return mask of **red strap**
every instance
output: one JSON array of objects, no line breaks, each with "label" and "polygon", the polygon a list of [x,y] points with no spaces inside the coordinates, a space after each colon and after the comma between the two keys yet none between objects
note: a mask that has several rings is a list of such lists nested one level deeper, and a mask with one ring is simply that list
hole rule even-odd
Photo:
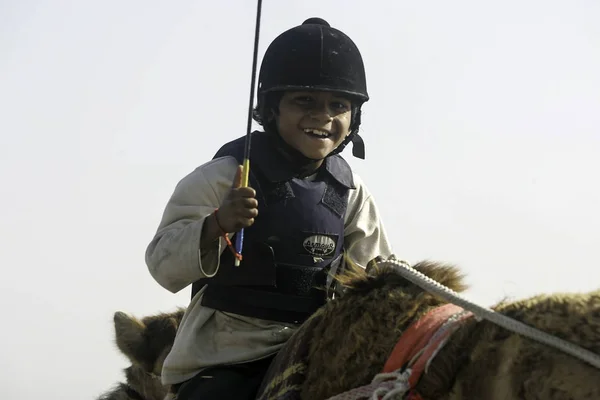
[{"label": "red strap", "polygon": [[221,235],[225,240],[229,249],[233,253],[234,257],[241,261],[242,259],[242,255],[237,252],[229,238],[228,233],[225,232],[219,222],[217,215],[218,209],[217,207],[214,211],[215,220],[217,225],[217,226],[221,232]]},{"label": "red strap", "polygon": [[424,400],[422,396],[417,392],[415,390],[411,390],[411,391],[406,399],[407,400]]},{"label": "red strap", "polygon": [[[453,304],[447,304],[432,310],[415,322],[403,333],[383,368],[383,372],[391,372],[399,369],[413,359],[416,354],[425,349],[430,339],[450,316],[464,310]],[[420,360],[424,360],[412,366],[412,372],[409,379],[410,387],[414,387],[418,381],[424,369],[427,359],[421,355]]]}]

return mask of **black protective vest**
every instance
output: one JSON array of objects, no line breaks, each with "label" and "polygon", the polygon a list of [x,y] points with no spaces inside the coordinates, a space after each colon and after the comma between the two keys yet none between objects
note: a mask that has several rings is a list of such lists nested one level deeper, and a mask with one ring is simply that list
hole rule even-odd
[{"label": "black protective vest", "polygon": [[[263,132],[254,132],[252,138],[251,168],[249,185],[256,190],[259,214],[252,226],[244,230],[243,259],[239,267],[234,267],[234,258],[228,248],[222,253],[219,270],[214,277],[202,279],[193,284],[192,298],[202,286],[207,285],[202,301],[205,306],[242,315],[285,322],[301,323],[326,301],[326,273],[332,265],[339,262],[343,251],[344,223],[349,189],[354,188],[350,166],[338,155],[327,157],[313,180],[295,178],[289,164],[277,150],[273,138]],[[245,137],[241,137],[223,146],[214,157],[233,156],[242,164]],[[235,244],[235,235],[230,239]]]}]

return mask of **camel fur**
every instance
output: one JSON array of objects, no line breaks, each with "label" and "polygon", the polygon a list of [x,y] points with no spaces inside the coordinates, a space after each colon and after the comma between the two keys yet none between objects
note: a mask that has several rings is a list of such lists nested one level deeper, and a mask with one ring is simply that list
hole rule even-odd
[{"label": "camel fur", "polygon": [[[370,265],[367,269],[351,268],[335,279],[343,288],[343,295],[328,302],[304,323],[280,351],[268,371],[258,396],[260,400],[299,399],[323,399],[369,383],[382,369],[403,332],[423,315],[446,302],[404,279],[389,267]],[[471,318],[465,321],[435,357],[415,387],[424,400],[543,400],[565,400],[600,399],[600,370],[560,351],[506,330],[488,321]],[[126,371],[127,381],[97,400],[163,400],[169,390],[161,385],[159,376],[164,358],[171,348],[177,327],[183,314],[182,310],[172,314],[162,314],[138,320],[121,313],[115,313],[115,327],[118,347],[133,363]],[[587,293],[566,293],[544,294],[513,302],[503,301],[492,308],[498,312],[600,354],[600,290]],[[457,292],[463,292],[467,287],[458,268],[452,265],[423,260],[414,266],[416,270]],[[127,388],[139,393],[139,397],[127,397]]]},{"label": "camel fur", "polygon": [[[344,295],[326,304],[312,317],[319,322],[309,320],[312,329],[300,399],[323,399],[369,383],[380,372],[403,331],[427,312],[446,302],[404,279],[388,266],[370,268],[368,272],[355,268],[338,279],[345,288]],[[565,353],[506,330],[486,320],[481,321],[471,318],[465,322],[436,356],[415,387],[424,400],[468,400],[472,399],[503,400],[563,400],[600,399],[600,370]],[[493,307],[498,312],[600,354],[600,290],[589,293],[540,295],[516,302],[503,302]],[[457,292],[462,292],[467,288],[457,267],[425,260],[413,267],[420,272]],[[283,357],[287,348],[298,348],[295,334],[280,352],[279,357]]]},{"label": "camel fur", "polygon": [[115,312],[114,317],[115,336],[117,348],[129,359],[131,365],[124,370],[126,381],[118,383],[114,388],[100,396],[97,400],[161,400],[169,398],[169,387],[163,386],[161,382],[161,374],[164,361],[172,347],[178,327],[183,317],[184,309],[180,309],[170,313],[161,313],[138,319],[121,312]]}]

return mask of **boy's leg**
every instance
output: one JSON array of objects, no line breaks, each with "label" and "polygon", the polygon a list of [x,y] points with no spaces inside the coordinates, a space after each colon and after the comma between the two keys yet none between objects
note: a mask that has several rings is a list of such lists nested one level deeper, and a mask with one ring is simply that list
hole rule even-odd
[{"label": "boy's leg", "polygon": [[253,400],[255,397],[273,357],[269,357],[265,359],[243,364],[228,366],[210,368],[203,371],[193,378],[183,383],[177,389],[176,400],[215,400],[219,399],[244,400]]}]

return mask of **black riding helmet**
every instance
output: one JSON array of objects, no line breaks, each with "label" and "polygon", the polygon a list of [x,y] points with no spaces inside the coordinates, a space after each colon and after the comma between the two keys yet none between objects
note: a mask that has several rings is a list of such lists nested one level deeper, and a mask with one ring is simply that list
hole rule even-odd
[{"label": "black riding helmet", "polygon": [[340,153],[349,142],[353,141],[353,156],[364,159],[364,143],[358,134],[362,104],[370,99],[367,92],[364,64],[358,48],[346,34],[332,27],[322,18],[310,18],[303,23],[280,34],[268,47],[263,58],[259,74],[257,106],[254,111],[254,119],[269,130],[276,131],[270,118],[272,110],[276,111],[284,90],[323,90],[341,93],[352,102],[352,119],[349,136],[330,155]]}]

